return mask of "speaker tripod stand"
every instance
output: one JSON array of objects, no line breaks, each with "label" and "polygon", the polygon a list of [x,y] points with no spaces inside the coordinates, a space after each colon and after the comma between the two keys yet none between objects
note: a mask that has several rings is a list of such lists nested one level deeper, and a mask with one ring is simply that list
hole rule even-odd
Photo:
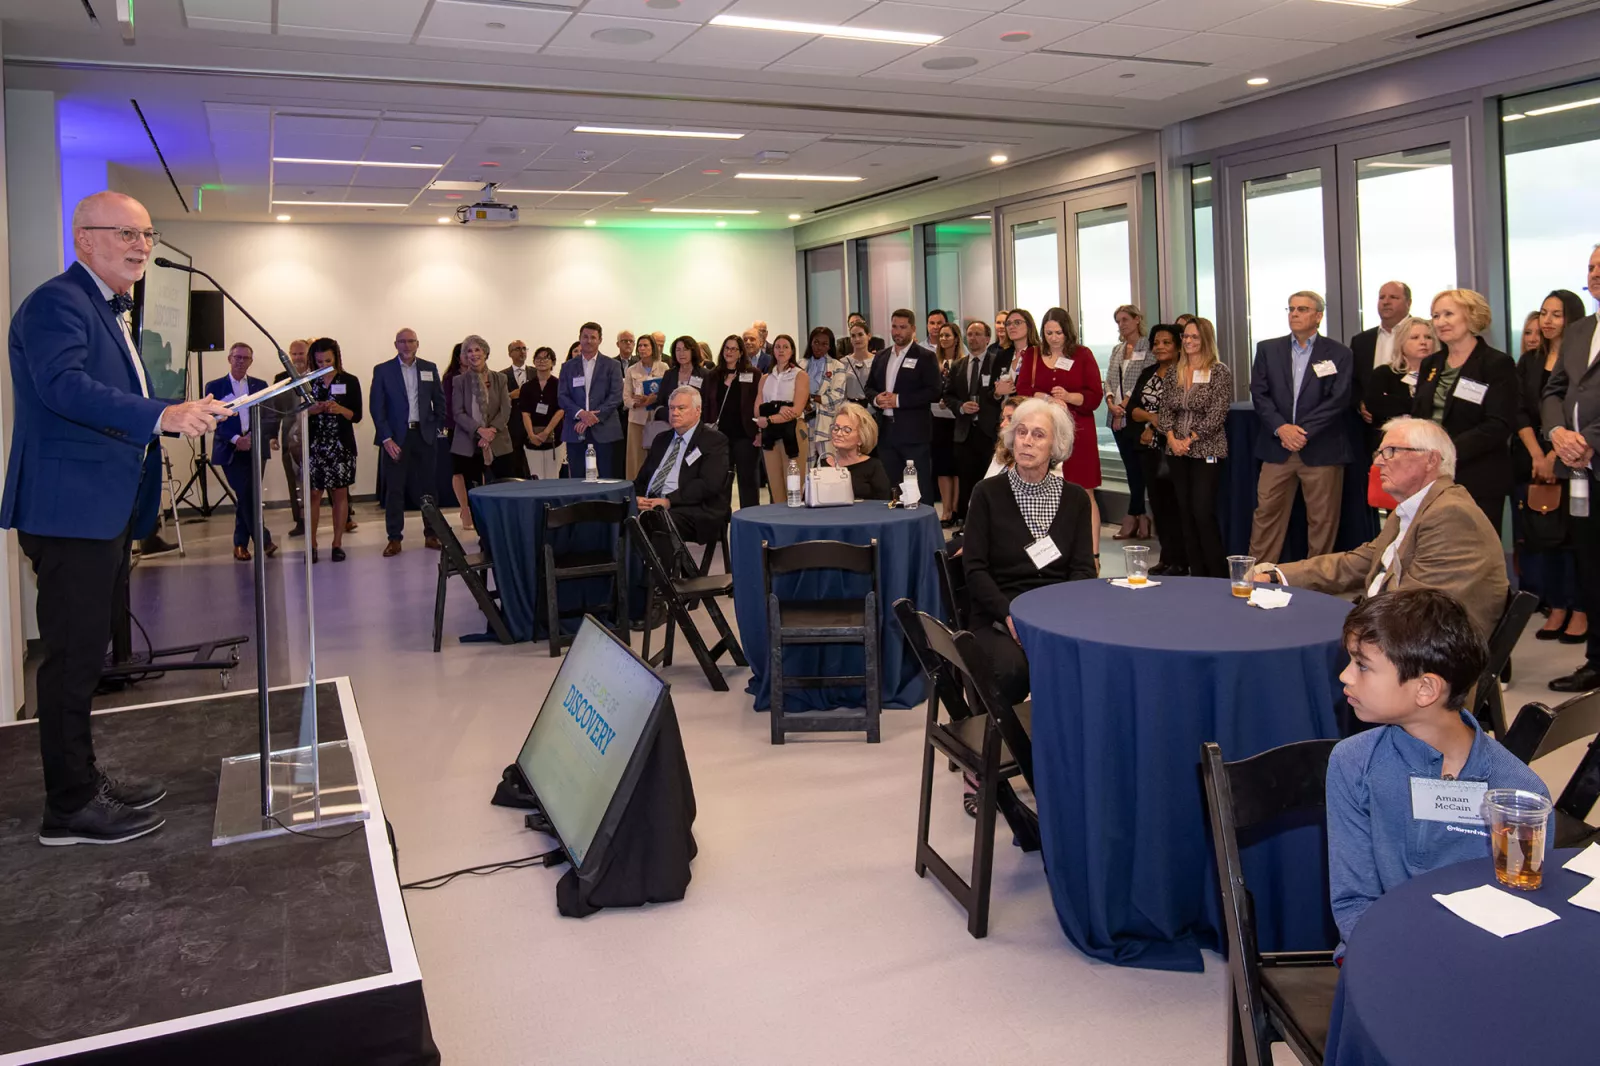
[{"label": "speaker tripod stand", "polygon": [[[224,501],[238,504],[225,480],[214,472],[203,437],[198,446],[190,445],[195,448],[193,460],[193,472],[187,482],[179,489],[174,501],[174,511],[178,502],[185,503],[195,509],[203,518],[209,518]],[[214,505],[210,500],[208,488],[209,478],[216,478],[223,495]],[[199,496],[198,505],[190,496],[197,488]]]}]

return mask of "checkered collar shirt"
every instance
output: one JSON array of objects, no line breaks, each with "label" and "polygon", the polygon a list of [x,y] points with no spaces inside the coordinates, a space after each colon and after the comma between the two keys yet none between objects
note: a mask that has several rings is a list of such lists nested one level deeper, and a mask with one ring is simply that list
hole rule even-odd
[{"label": "checkered collar shirt", "polygon": [[1020,512],[1029,531],[1036,540],[1045,537],[1061,505],[1064,482],[1062,478],[1050,473],[1040,483],[1032,484],[1025,482],[1014,467],[1007,473],[1010,485]]}]

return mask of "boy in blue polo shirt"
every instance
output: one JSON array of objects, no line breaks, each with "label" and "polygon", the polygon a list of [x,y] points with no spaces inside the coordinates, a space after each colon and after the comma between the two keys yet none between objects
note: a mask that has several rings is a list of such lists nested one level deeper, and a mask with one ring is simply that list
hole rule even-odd
[{"label": "boy in blue polo shirt", "polygon": [[1450,596],[1425,588],[1382,593],[1357,606],[1346,618],[1342,636],[1352,660],[1340,676],[1350,706],[1358,719],[1379,726],[1338,743],[1330,756],[1326,783],[1331,905],[1342,940],[1347,942],[1362,913],[1383,893],[1414,876],[1453,863],[1490,856],[1488,833],[1479,811],[1486,788],[1517,788],[1549,796],[1542,779],[1483,730],[1464,708],[1468,693],[1486,666],[1486,645],[1462,606]]}]

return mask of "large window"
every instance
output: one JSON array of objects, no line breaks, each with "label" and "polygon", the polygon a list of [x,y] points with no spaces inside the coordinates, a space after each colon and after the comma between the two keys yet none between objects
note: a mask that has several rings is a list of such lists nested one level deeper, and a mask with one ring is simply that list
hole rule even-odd
[{"label": "large window", "polygon": [[1193,314],[1217,323],[1214,235],[1213,194],[1213,178],[1210,164],[1202,164],[1190,168],[1191,211],[1192,229],[1191,237],[1194,304]]},{"label": "large window", "polygon": [[1287,331],[1285,310],[1290,294],[1303,290],[1327,294],[1322,177],[1320,167],[1309,168],[1245,181],[1244,213],[1248,351],[1254,351],[1258,341],[1283,335]]},{"label": "large window", "polygon": [[1450,144],[1440,144],[1413,150],[1395,152],[1356,160],[1357,248],[1360,300],[1360,330],[1375,326],[1378,289],[1389,280],[1401,280],[1412,288],[1416,314],[1426,314],[1433,294],[1456,287],[1457,269],[1453,175]]},{"label": "large window", "polygon": [[1012,224],[1014,287],[1016,306],[1029,311],[1037,322],[1049,308],[1059,305],[1061,300],[1059,277],[1060,245],[1059,225],[1055,216]]},{"label": "large window", "polygon": [[856,242],[857,274],[859,301],[858,310],[866,316],[874,335],[888,337],[891,313],[900,308],[914,309],[913,301],[912,244],[910,230],[861,239]]},{"label": "large window", "polygon": [[1078,308],[1082,319],[1078,324],[1082,344],[1091,349],[1102,372],[1107,368],[1112,350],[1120,338],[1114,319],[1116,308],[1132,302],[1132,252],[1130,244],[1129,207],[1124,204],[1076,212]]},{"label": "large window", "polygon": [[845,250],[842,243],[809,250],[805,254],[807,308],[806,315],[807,330],[826,325],[839,334],[845,327]]},{"label": "large window", "polygon": [[1582,294],[1587,263],[1600,230],[1595,221],[1597,176],[1600,172],[1600,80],[1502,100],[1501,111],[1508,259],[1509,298],[1507,331],[1514,344],[1524,315],[1538,309],[1547,292],[1563,288]]},{"label": "large window", "polygon": [[981,214],[962,219],[932,224],[924,228],[924,262],[927,310],[942,309],[957,323],[972,318],[992,323],[995,313],[995,270],[993,224],[990,214]]}]

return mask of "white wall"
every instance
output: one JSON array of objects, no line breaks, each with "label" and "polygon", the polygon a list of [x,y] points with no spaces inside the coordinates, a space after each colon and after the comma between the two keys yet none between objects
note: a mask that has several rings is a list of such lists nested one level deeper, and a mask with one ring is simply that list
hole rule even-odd
[{"label": "white wall", "polygon": [[[766,319],[773,335],[798,328],[796,261],[791,231],[734,231],[520,228],[484,231],[449,227],[214,223],[177,219],[157,221],[166,240],[194,256],[194,265],[213,274],[286,346],[295,337],[331,336],[339,340],[347,369],[362,379],[365,393],[375,363],[393,356],[392,335],[403,326],[418,331],[423,356],[445,366],[452,346],[470,332],[484,336],[494,348],[493,368],[509,365],[505,347],[514,338],[555,348],[560,359],[586,319],[604,326],[607,351],[617,330],[664,331],[669,340],[685,332],[716,347],[725,335],[742,331],[756,318]],[[255,372],[270,379],[277,366],[269,345],[236,309],[227,308],[226,342],[242,339],[256,347]],[[370,421],[358,426],[358,495],[374,492],[377,458]],[[267,500],[286,498],[280,463],[269,464]],[[206,375],[213,379],[226,372],[225,358],[219,353],[205,356]]]}]

